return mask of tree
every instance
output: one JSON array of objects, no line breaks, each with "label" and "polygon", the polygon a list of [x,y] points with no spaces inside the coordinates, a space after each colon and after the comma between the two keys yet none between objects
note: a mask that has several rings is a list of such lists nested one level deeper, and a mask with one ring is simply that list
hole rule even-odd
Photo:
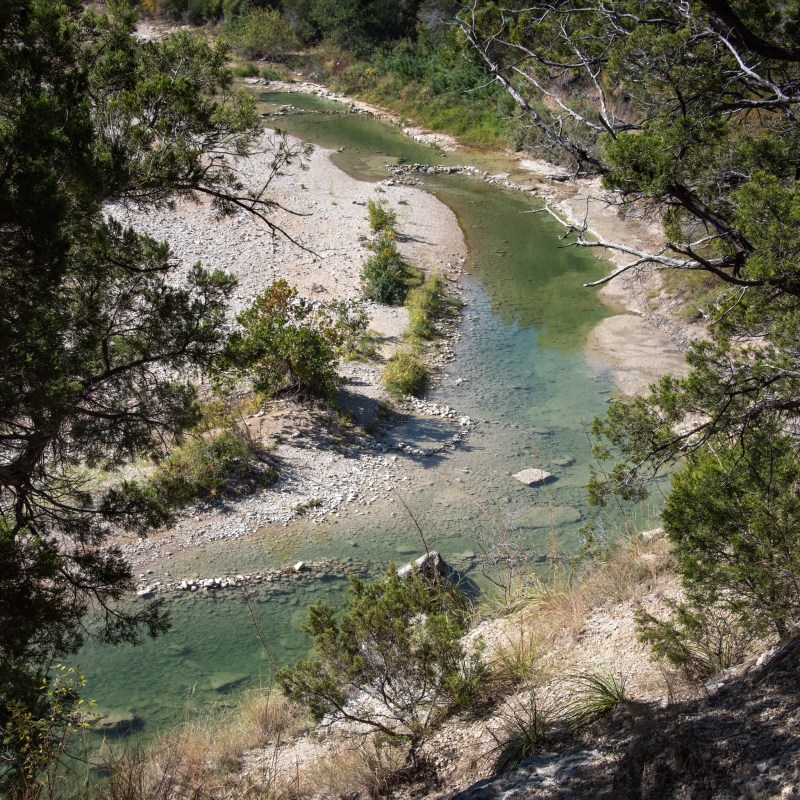
[{"label": "tree", "polygon": [[686,355],[693,372],[685,381],[665,379],[651,396],[626,407],[615,406],[598,431],[632,457],[625,470],[614,474],[622,489],[635,494],[639,477],[700,446],[717,432],[733,434],[762,419],[788,424],[800,408],[796,354],[800,204],[797,107],[800,102],[800,60],[794,37],[800,18],[795,6],[780,3],[674,2],[619,1],[582,3],[560,0],[525,4],[517,11],[488,2],[475,2],[461,17],[461,28],[488,70],[514,97],[525,117],[580,175],[599,175],[607,188],[617,189],[621,213],[644,210],[664,221],[669,243],[657,253],[642,252],[623,243],[588,240],[584,230],[574,231],[579,245],[610,248],[632,257],[598,284],[643,265],[688,272],[701,270],[717,277],[724,294],[711,310],[711,340],[694,344]]},{"label": "tree", "polygon": [[752,427],[744,436],[733,441],[713,442],[707,447],[692,453],[673,479],[673,488],[664,510],[664,526],[674,545],[688,599],[694,607],[712,606],[721,607],[733,614],[742,626],[759,633],[772,632],[786,637],[800,613],[800,468],[793,440],[780,431]]},{"label": "tree", "polygon": [[337,619],[336,609],[319,601],[310,608],[305,630],[312,638],[317,658],[298,661],[293,669],[283,669],[277,677],[286,694],[309,708],[315,720],[343,720],[367,726],[387,736],[402,738],[409,742],[411,761],[416,764],[418,747],[431,730],[453,710],[474,696],[484,673],[478,653],[466,654],[461,641],[466,618],[466,600],[455,586],[442,577],[428,578],[416,570],[402,579],[392,566],[383,578],[368,583],[352,577],[347,607]]},{"label": "tree", "polygon": [[[268,214],[274,206],[264,185],[250,191],[236,176],[234,161],[250,153],[260,129],[252,100],[234,90],[223,52],[183,32],[162,41],[138,44],[132,35],[134,17],[122,2],[109,2],[110,16],[89,12],[79,0],[8,0],[0,11],[0,338],[0,736],[3,741],[11,700],[23,702],[34,715],[46,714],[46,672],[53,659],[76,650],[85,634],[84,615],[90,609],[98,614],[97,636],[106,641],[134,641],[165,629],[167,621],[158,600],[130,613],[114,603],[132,584],[130,568],[120,552],[103,544],[114,530],[142,533],[169,518],[154,492],[129,480],[102,491],[91,488],[86,469],[115,466],[136,455],[157,454],[198,418],[197,392],[187,378],[216,359],[228,335],[224,311],[235,280],[221,272],[178,268],[167,246],[127,228],[104,212],[105,202],[150,209],[207,196],[219,213],[247,209],[276,232]],[[20,773],[19,754],[7,743],[2,746],[0,783],[7,787]],[[298,154],[278,143],[270,178]]]},{"label": "tree", "polygon": [[289,19],[296,24],[302,20],[305,12],[309,17],[304,26],[310,21],[323,37],[338,45],[354,48],[370,47],[414,35],[417,11],[421,0],[310,0],[285,0],[284,7]]},{"label": "tree", "polygon": [[[645,495],[647,482],[662,468],[689,457],[677,476],[664,519],[681,560],[686,588],[707,602],[724,587],[740,594],[753,619],[766,615],[783,632],[787,615],[745,585],[750,579],[768,593],[792,591],[798,575],[796,559],[769,563],[775,536],[791,548],[797,527],[768,513],[769,503],[783,497],[774,511],[785,510],[794,486],[790,466],[797,458],[797,426],[800,413],[800,185],[800,124],[800,49],[797,44],[800,9],[795,3],[706,0],[695,2],[628,0],[577,2],[566,0],[505,5],[480,0],[461,13],[460,26],[481,62],[515,99],[537,142],[546,142],[577,175],[600,176],[605,187],[617,191],[620,213],[643,212],[663,221],[669,243],[657,252],[645,252],[620,242],[590,241],[584,229],[572,230],[573,244],[614,249],[629,260],[597,284],[642,267],[707,273],[719,280],[719,299],[707,309],[710,339],[691,344],[686,356],[691,369],[686,379],[663,378],[646,397],[612,404],[604,420],[595,420],[596,455],[617,461],[604,476],[595,475],[590,490],[600,503],[611,491],[630,499]],[[764,453],[765,441],[777,448],[774,463]],[[733,526],[734,507],[747,516]]]},{"label": "tree", "polygon": [[341,301],[328,304],[314,303],[299,297],[296,289],[282,279],[276,281],[245,310],[238,315],[237,320],[241,327],[231,336],[220,364],[224,373],[244,375],[252,380],[254,389],[264,397],[271,398],[281,394],[296,394],[330,399],[334,395],[338,380],[336,368],[340,354],[349,351],[366,328],[368,317],[357,303]]},{"label": "tree", "polygon": [[292,30],[276,9],[253,9],[247,13],[236,17],[226,26],[225,38],[230,44],[232,50],[244,58],[278,60],[286,56],[296,43]]}]

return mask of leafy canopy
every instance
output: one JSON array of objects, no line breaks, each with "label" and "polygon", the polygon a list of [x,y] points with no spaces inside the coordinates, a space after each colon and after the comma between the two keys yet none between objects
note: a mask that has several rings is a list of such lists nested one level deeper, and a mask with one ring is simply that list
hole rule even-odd
[{"label": "leafy canopy", "polygon": [[718,300],[704,310],[709,322],[708,339],[693,343],[685,354],[691,370],[685,379],[663,378],[647,396],[612,404],[604,420],[595,420],[596,456],[613,464],[590,484],[594,500],[603,503],[610,493],[634,499],[645,495],[647,483],[660,469],[686,459],[676,477],[664,520],[683,569],[685,586],[697,608],[724,600],[741,619],[785,633],[793,610],[784,598],[795,593],[798,573],[793,497],[796,492],[797,431],[800,418],[800,137],[797,113],[800,102],[800,6],[792,2],[728,0],[609,0],[553,0],[511,5],[475,0],[459,14],[461,27],[478,57],[517,102],[521,114],[534,132],[530,140],[560,152],[563,164],[579,174],[600,176],[605,187],[616,190],[621,214],[640,213],[663,222],[669,243],[657,252],[646,252],[623,242],[590,241],[583,229],[576,230],[575,244],[615,249],[628,260],[604,280],[641,267],[708,273],[719,281]]},{"label": "leafy canopy", "polygon": [[[112,467],[140,454],[157,454],[198,418],[196,391],[187,378],[217,359],[227,337],[226,306],[235,281],[226,274],[176,264],[167,245],[135,232],[107,214],[105,203],[149,209],[206,196],[220,214],[246,208],[273,229],[266,186],[246,187],[237,176],[234,160],[251,152],[260,130],[252,99],[234,89],[223,51],[183,31],[159,42],[137,42],[132,34],[134,17],[123,2],[109,2],[109,14],[98,14],[77,0],[7,0],[0,11],[0,314],[0,737],[8,720],[10,698],[23,702],[35,714],[47,695],[41,678],[53,658],[76,650],[84,635],[83,616],[90,608],[100,616],[99,637],[107,641],[138,641],[144,633],[157,634],[168,624],[158,601],[126,613],[113,603],[132,585],[130,568],[119,552],[103,544],[114,530],[142,533],[169,518],[155,492],[130,481],[99,490],[88,481],[86,468]],[[20,776],[19,759],[4,744],[2,783]],[[298,154],[278,142],[269,178]]]},{"label": "leafy canopy", "polygon": [[402,579],[392,566],[382,578],[369,583],[352,577],[346,609],[338,617],[335,608],[319,601],[310,608],[305,631],[312,637],[316,658],[297,661],[295,668],[281,670],[277,678],[288,696],[308,707],[316,720],[344,720],[364,724],[386,735],[407,740],[414,759],[417,746],[446,715],[476,694],[484,672],[478,652],[467,654],[460,639],[465,631],[467,606],[465,598],[453,584],[443,578],[429,578],[416,570]]}]

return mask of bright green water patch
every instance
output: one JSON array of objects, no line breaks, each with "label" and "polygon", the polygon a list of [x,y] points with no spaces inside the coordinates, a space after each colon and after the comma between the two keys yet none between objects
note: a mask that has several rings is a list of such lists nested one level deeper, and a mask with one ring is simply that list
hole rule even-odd
[{"label": "bright green water patch", "polygon": [[282,106],[292,105],[296,108],[317,112],[329,111],[334,113],[290,113],[265,119],[267,125],[287,132],[299,138],[336,151],[332,157],[333,163],[358,180],[382,180],[387,177],[386,164],[410,163],[457,166],[469,164],[490,172],[507,173],[516,178],[524,179],[524,174],[515,163],[496,155],[473,150],[462,149],[456,152],[446,152],[437,147],[423,144],[405,135],[399,127],[382,122],[366,114],[342,113],[343,105],[323,98],[297,93],[265,93],[257,94],[258,108],[263,113],[273,112]]}]

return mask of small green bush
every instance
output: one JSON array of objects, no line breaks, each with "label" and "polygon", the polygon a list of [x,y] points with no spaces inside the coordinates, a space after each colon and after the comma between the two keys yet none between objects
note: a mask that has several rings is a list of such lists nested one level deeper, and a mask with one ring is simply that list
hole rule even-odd
[{"label": "small green bush", "polygon": [[756,636],[774,632],[784,639],[793,629],[800,613],[800,499],[798,492],[800,476],[796,439],[784,431],[782,421],[763,425],[752,425],[734,439],[719,436],[688,455],[672,480],[672,490],[663,512],[664,527],[681,571],[687,604],[702,617],[704,608],[718,607]]},{"label": "small green bush", "polygon": [[276,476],[275,469],[261,463],[256,449],[243,432],[236,430],[226,430],[207,437],[197,437],[176,448],[156,469],[151,479],[152,485],[165,504],[176,509],[198,499],[205,500],[217,497],[228,497],[244,494],[273,481]]},{"label": "small green bush", "polygon": [[377,233],[385,231],[394,231],[397,220],[396,214],[383,199],[376,202],[370,199],[367,204],[369,225],[373,233]]},{"label": "small green bush", "polygon": [[432,275],[427,277],[423,285],[410,289],[406,297],[405,304],[409,314],[409,332],[414,337],[425,339],[431,338],[435,334],[434,319],[442,310],[444,281],[440,275]]},{"label": "small green bush", "polygon": [[448,715],[470,703],[485,680],[479,650],[467,654],[462,643],[469,607],[466,599],[454,584],[442,577],[426,577],[416,570],[402,579],[391,566],[383,578],[369,583],[352,577],[347,607],[340,615],[334,607],[318,601],[309,610],[305,631],[312,637],[316,658],[298,661],[292,669],[282,669],[276,677],[287,696],[309,709],[314,719],[343,719],[366,725],[389,737],[408,741],[413,762],[419,745]]},{"label": "small green bush", "polygon": [[373,253],[366,261],[361,274],[364,297],[373,301],[391,305],[399,305],[403,303],[408,292],[407,280],[408,270],[399,253],[392,233],[383,231],[369,246]]},{"label": "small green bush", "polygon": [[267,81],[276,81],[285,79],[287,76],[286,71],[276,67],[266,66],[261,69],[260,77]]},{"label": "small green bush", "polygon": [[418,357],[408,350],[400,350],[391,357],[383,373],[383,383],[389,393],[396,397],[405,397],[411,395],[416,395],[423,390],[427,380],[427,370],[425,365]]},{"label": "small green bush", "polygon": [[244,311],[236,316],[241,328],[232,335],[218,366],[222,375],[244,376],[252,380],[255,391],[268,398],[287,393],[325,398],[331,398],[335,392],[338,378],[336,371],[339,357],[356,347],[356,342],[366,329],[367,316],[357,303],[312,303],[298,296],[297,290],[283,279],[275,282]]},{"label": "small green bush", "polygon": [[687,680],[701,682],[729,667],[742,662],[755,648],[756,639],[752,631],[748,632],[730,612],[717,606],[705,605],[700,609],[672,601],[668,602],[672,612],[670,619],[659,619],[639,608],[635,617],[639,640],[649,645],[655,657],[664,659],[679,670]]},{"label": "small green bush", "polygon": [[233,70],[234,75],[241,78],[254,77],[259,77],[259,69],[253,62],[248,62],[243,64],[235,66]]}]

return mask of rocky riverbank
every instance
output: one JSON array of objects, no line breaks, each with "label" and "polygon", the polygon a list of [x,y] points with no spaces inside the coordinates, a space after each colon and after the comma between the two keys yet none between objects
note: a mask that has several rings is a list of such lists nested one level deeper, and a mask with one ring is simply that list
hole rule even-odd
[{"label": "rocky riverbank", "polygon": [[[185,268],[199,260],[207,267],[230,270],[240,280],[231,311],[238,312],[275,279],[285,278],[305,296],[318,300],[355,299],[360,295],[360,271],[367,254],[368,228],[365,205],[375,188],[398,214],[399,246],[404,257],[428,270],[444,273],[451,291],[456,292],[466,253],[463,237],[452,212],[433,196],[416,188],[416,174],[460,173],[496,185],[541,196],[565,217],[575,214],[590,189],[566,186],[554,169],[535,162],[523,164],[534,178],[524,183],[468,165],[440,167],[414,164],[391,166],[379,187],[350,178],[330,163],[330,152],[317,148],[304,169],[295,169],[277,177],[271,189],[279,206],[274,219],[303,250],[284,238],[273,236],[246,214],[217,221],[207,204],[186,204],[142,217],[117,208],[113,212],[158,239],[168,239],[176,258]],[[388,506],[398,486],[411,491],[420,473],[415,462],[458,446],[476,423],[454,409],[441,409],[425,401],[410,400],[389,413],[380,381],[381,364],[349,362],[340,365],[344,383],[339,402],[350,421],[324,410],[314,410],[288,402],[277,403],[244,420],[254,437],[270,448],[270,458],[280,465],[279,482],[249,498],[201,505],[182,513],[174,526],[147,539],[124,542],[124,551],[137,570],[156,568],[167,583],[171,580],[169,561],[176,552],[227,540],[236,541],[268,526],[286,527],[301,518],[312,524],[347,515],[361,515],[377,505]],[[617,383],[625,394],[641,391],[661,374],[682,369],[680,350],[651,321],[640,315],[626,314],[609,318],[590,335],[590,357],[612,366]],[[378,431],[397,418],[407,415],[439,417],[454,424],[450,440],[427,449],[382,439]],[[397,348],[408,320],[405,309],[368,304],[371,325],[384,360]],[[257,183],[269,169],[269,134],[265,135],[262,154],[248,161],[244,175]],[[622,223],[606,206],[597,223],[606,237],[629,233],[630,223]],[[453,359],[452,347],[446,341],[431,357],[443,366]],[[292,89],[334,96],[322,88],[303,83]],[[355,101],[349,101],[360,112],[392,117]],[[624,296],[629,307],[639,307],[640,290]],[[458,337],[457,326],[450,326],[449,337]],[[140,591],[153,584],[145,578]],[[299,216],[279,207],[303,212]]]},{"label": "rocky riverbank", "polygon": [[[312,524],[350,514],[363,514],[377,503],[391,502],[394,491],[413,484],[414,463],[458,446],[476,423],[455,409],[412,398],[391,407],[380,381],[382,365],[401,343],[408,320],[405,308],[365,303],[373,338],[378,343],[379,359],[367,362],[350,361],[340,364],[342,383],[337,410],[315,408],[288,400],[275,402],[243,420],[254,440],[263,446],[280,473],[276,483],[244,499],[199,504],[180,513],[174,525],[143,540],[133,539],[119,543],[136,570],[144,573],[138,590],[174,583],[170,564],[178,552],[226,540],[234,542],[268,526],[286,527],[301,518]],[[145,215],[113,207],[108,212],[157,239],[169,241],[175,259],[185,271],[198,261],[205,267],[233,272],[239,282],[230,308],[236,314],[279,277],[297,287],[300,295],[322,301],[360,298],[360,271],[369,252],[365,246],[369,239],[366,204],[376,191],[397,212],[398,247],[404,258],[426,271],[445,275],[450,294],[456,294],[467,250],[454,214],[433,196],[414,187],[400,185],[388,176],[381,186],[352,179],[330,163],[330,152],[317,147],[305,162],[276,177],[270,188],[277,205],[273,219],[291,239],[272,235],[259,221],[245,214],[218,220],[208,203],[187,203]],[[448,440],[434,447],[423,448],[381,439],[381,429],[407,416],[435,417],[453,427]],[[272,139],[266,133],[259,153],[242,166],[244,178],[258,185],[270,171]],[[453,359],[452,341],[458,334],[457,325],[450,324],[430,355],[433,365],[444,366]],[[155,570],[158,580],[152,580],[147,570]]]}]

